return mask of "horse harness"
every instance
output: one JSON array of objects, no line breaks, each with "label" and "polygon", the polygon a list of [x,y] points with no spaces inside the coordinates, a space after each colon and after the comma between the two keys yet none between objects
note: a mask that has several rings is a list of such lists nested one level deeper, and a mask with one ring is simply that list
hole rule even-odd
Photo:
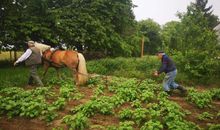
[{"label": "horse harness", "polygon": [[52,61],[52,58],[56,51],[58,51],[58,49],[57,49],[53,51],[52,52],[48,60],[47,58],[42,56],[43,60],[47,61],[49,64],[49,66],[56,67],[56,68],[60,68],[65,67],[65,65],[61,65]]}]

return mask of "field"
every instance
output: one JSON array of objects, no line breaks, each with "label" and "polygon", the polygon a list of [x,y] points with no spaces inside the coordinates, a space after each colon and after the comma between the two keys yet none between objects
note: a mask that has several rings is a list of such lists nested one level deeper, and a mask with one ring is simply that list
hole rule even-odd
[{"label": "field", "polygon": [[[162,78],[156,79],[151,76],[152,71],[159,66],[155,58],[146,57],[142,59],[136,58],[124,58],[108,59],[93,61],[89,61],[87,64],[90,75],[90,79],[86,85],[82,86],[75,86],[70,74],[67,69],[62,69],[62,80],[56,78],[56,73],[52,68],[48,73],[47,77],[43,79],[45,87],[29,86],[26,85],[28,74],[28,69],[21,66],[13,68],[9,67],[0,69],[0,84],[0,129],[3,130],[64,130],[68,129],[77,130],[162,130],[195,130],[199,129],[220,130],[220,87],[215,85],[206,86],[186,84],[188,92],[186,95],[181,94],[178,90],[174,90],[171,95],[167,95],[162,89],[161,82]],[[39,68],[40,76],[43,72],[42,68]],[[177,78],[180,83],[182,76]],[[125,66],[119,66],[123,64]]]},{"label": "field", "polygon": [[[0,53],[0,61],[5,60],[9,60],[10,58],[10,52],[8,51],[4,52],[6,51]],[[22,55],[22,52],[17,52],[17,55],[18,57]],[[14,54],[13,50],[11,53],[12,57],[12,60],[15,60],[13,58]]]}]

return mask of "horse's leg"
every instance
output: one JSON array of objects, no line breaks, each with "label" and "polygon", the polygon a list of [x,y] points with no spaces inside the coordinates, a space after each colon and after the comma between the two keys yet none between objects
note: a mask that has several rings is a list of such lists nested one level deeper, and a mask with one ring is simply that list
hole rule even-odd
[{"label": "horse's leg", "polygon": [[44,64],[44,70],[45,70],[43,74],[43,78],[44,78],[48,70],[49,66],[50,65]]},{"label": "horse's leg", "polygon": [[75,83],[77,87],[79,85],[78,80],[78,74],[76,69],[72,69],[73,82],[75,79]]},{"label": "horse's leg", "polygon": [[59,72],[59,68],[55,68],[57,72],[57,76],[60,80],[61,78],[61,76]]}]

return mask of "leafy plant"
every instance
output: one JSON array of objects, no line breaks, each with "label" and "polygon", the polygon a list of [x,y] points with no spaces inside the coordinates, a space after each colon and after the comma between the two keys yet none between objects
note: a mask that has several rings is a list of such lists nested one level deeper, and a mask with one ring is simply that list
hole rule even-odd
[{"label": "leafy plant", "polygon": [[133,107],[137,108],[141,108],[142,106],[141,101],[137,100],[136,100],[132,102],[131,105]]},{"label": "leafy plant", "polygon": [[219,130],[220,128],[220,124],[212,124],[214,125],[210,125],[208,129],[209,130]]},{"label": "leafy plant", "polygon": [[139,125],[141,125],[141,123],[142,123],[148,119],[150,117],[147,116],[149,111],[147,109],[143,108],[138,108],[133,111],[133,115],[132,119],[136,121],[135,122]]},{"label": "leafy plant", "polygon": [[119,112],[119,118],[122,119],[132,119],[133,115],[134,112],[130,109],[126,108],[128,109],[124,109]]},{"label": "leafy plant", "polygon": [[153,92],[151,91],[144,90],[141,95],[141,100],[147,102],[151,101],[155,96]]},{"label": "leafy plant", "polygon": [[132,126],[135,124],[133,121],[127,121],[123,122],[120,122],[119,125],[118,130],[134,130]]},{"label": "leafy plant", "polygon": [[73,115],[67,115],[64,117],[63,118],[63,122],[67,124],[70,128],[70,130],[72,129],[73,130],[83,130],[89,127],[88,122],[88,118],[82,113],[80,112],[76,114],[72,116]]},{"label": "leafy plant", "polygon": [[210,90],[210,92],[213,96],[213,99],[220,99],[220,89],[219,88],[217,89],[218,88]]},{"label": "leafy plant", "polygon": [[199,114],[197,118],[200,120],[202,120],[213,119],[214,117],[214,115],[209,113],[210,112],[204,112],[201,114]]},{"label": "leafy plant", "polygon": [[163,126],[160,121],[156,121],[150,120],[144,124],[141,128],[140,130],[162,130],[163,128]]},{"label": "leafy plant", "polygon": [[65,103],[65,98],[63,98],[59,97],[56,101],[52,103],[52,106],[56,108],[57,109],[61,109],[65,106],[66,102]]},{"label": "leafy plant", "polygon": [[203,92],[197,92],[194,88],[193,90],[192,88],[188,90],[187,100],[191,102],[196,104],[196,106],[199,106],[197,107],[202,108],[210,106],[210,104],[212,100],[212,95],[209,91]]}]

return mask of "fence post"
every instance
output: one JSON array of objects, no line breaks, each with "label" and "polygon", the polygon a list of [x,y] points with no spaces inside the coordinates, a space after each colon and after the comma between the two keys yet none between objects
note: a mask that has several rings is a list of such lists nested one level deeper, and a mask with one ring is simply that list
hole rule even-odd
[{"label": "fence post", "polygon": [[144,36],[142,37],[141,46],[141,57],[143,57],[144,53]]}]

